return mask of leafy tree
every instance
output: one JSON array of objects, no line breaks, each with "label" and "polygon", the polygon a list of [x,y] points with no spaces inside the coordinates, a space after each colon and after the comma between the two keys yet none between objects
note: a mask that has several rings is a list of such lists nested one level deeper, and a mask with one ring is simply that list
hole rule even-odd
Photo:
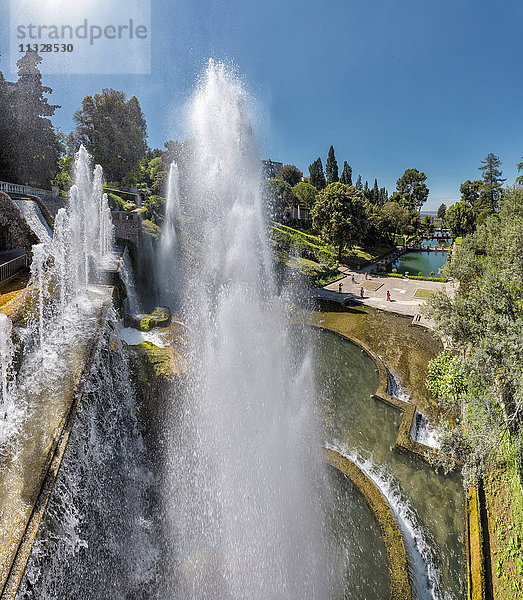
[{"label": "leafy tree", "polygon": [[[142,174],[143,179],[147,184],[149,190],[152,195],[157,195],[165,193],[164,187],[169,173],[169,165],[166,165],[162,156],[155,156],[146,163],[145,169],[143,169]],[[146,217],[152,220],[157,223],[156,219],[151,219],[151,217]]]},{"label": "leafy tree", "polygon": [[384,237],[382,229],[382,224],[381,211],[380,207],[366,200],[365,202],[366,218],[366,229],[364,237],[362,239],[362,244],[370,246],[378,244],[383,241]]},{"label": "leafy tree", "polygon": [[293,192],[297,202],[302,207],[310,209],[314,206],[316,196],[318,192],[315,187],[306,182],[300,182],[293,187]]},{"label": "leafy tree", "polygon": [[446,218],[445,216],[446,223],[454,237],[465,235],[472,232],[474,228],[475,219],[474,218],[474,212],[471,206],[465,202],[457,202],[446,211]]},{"label": "leafy tree", "polygon": [[281,179],[269,179],[265,181],[265,193],[267,208],[272,219],[278,220],[282,218],[286,207],[295,205],[296,199],[290,185]]},{"label": "leafy tree", "polygon": [[348,161],[344,161],[344,165],[342,173],[340,178],[340,182],[347,185],[352,186],[352,170],[351,166],[346,162]]},{"label": "leafy tree", "polygon": [[446,210],[447,210],[446,204],[442,203],[438,209],[437,214],[437,218],[443,220],[445,219]]},{"label": "leafy tree", "polygon": [[158,195],[150,195],[145,198],[143,205],[144,210],[143,214],[143,218],[149,220],[157,225],[161,225],[164,219],[165,215],[165,210],[166,198]]},{"label": "leafy tree", "polygon": [[103,89],[101,94],[87,95],[82,102],[82,108],[73,115],[76,125],[75,137],[78,143],[83,143],[92,156],[95,162],[102,165],[106,178],[111,181],[120,182],[129,182],[136,178],[136,172],[146,152],[146,123],[138,100],[134,95],[127,100],[124,92],[111,89]]},{"label": "leafy tree", "polygon": [[483,161],[481,161],[482,165],[478,168],[483,174],[483,187],[481,195],[484,199],[484,204],[489,204],[493,211],[497,210],[502,191],[502,183],[506,180],[502,178],[502,172],[500,168],[501,160],[492,153],[489,153]]},{"label": "leafy tree", "polygon": [[349,247],[363,239],[367,226],[365,205],[362,192],[351,186],[337,182],[329,185],[318,194],[316,203],[311,212],[314,226],[326,240],[338,247],[338,261],[341,261],[343,249]]},{"label": "leafy tree", "polygon": [[421,224],[422,228],[426,234],[431,235],[434,231],[434,225],[431,218],[427,215],[425,215],[422,220]]},{"label": "leafy tree", "polygon": [[309,183],[315,187],[319,191],[325,188],[326,184],[325,174],[324,174],[322,162],[319,156],[318,159],[312,163],[309,167],[309,172],[310,176],[309,179]]},{"label": "leafy tree", "polygon": [[294,165],[284,165],[280,170],[277,176],[277,178],[281,179],[287,183],[292,187],[299,183],[303,177],[303,173]]},{"label": "leafy tree", "polygon": [[362,179],[360,173],[357,178],[356,184],[355,185],[356,189],[361,190],[362,192],[363,188]]},{"label": "leafy tree", "polygon": [[393,195],[392,200],[411,210],[416,210],[420,211],[422,206],[428,198],[429,190],[425,183],[427,178],[425,174],[415,169],[407,169],[403,175],[397,181],[397,187],[396,191]]},{"label": "leafy tree", "polygon": [[12,182],[47,187],[58,169],[58,162],[62,149],[60,141],[49,117],[52,117],[59,106],[49,104],[46,94],[52,94],[52,89],[43,85],[39,67],[42,59],[35,51],[29,51],[17,61],[18,71],[18,79],[16,83],[7,82],[0,72],[0,143],[0,177]]},{"label": "leafy tree", "polygon": [[522,447],[523,383],[523,223],[523,190],[515,188],[503,193],[499,213],[491,216],[457,247],[453,259],[444,266],[444,275],[458,279],[459,285],[453,298],[439,292],[429,300],[430,314],[435,320],[438,333],[446,338],[447,351],[451,356],[443,356],[429,368],[429,386],[437,397],[456,407],[458,413],[453,415],[447,424],[448,432],[444,441],[444,450],[465,464],[464,477],[467,484],[478,479],[490,459],[502,459],[507,446]]},{"label": "leafy tree", "polygon": [[74,156],[70,154],[63,156],[59,159],[58,168],[58,172],[52,180],[51,184],[58,187],[61,191],[68,191],[72,183],[74,167]]},{"label": "leafy tree", "polygon": [[396,241],[391,234],[402,235],[405,233],[409,223],[409,211],[398,203],[393,201],[389,201],[381,208],[381,228],[384,233],[389,236],[392,245]]},{"label": "leafy tree", "polygon": [[338,167],[334,152],[332,144],[328,153],[325,172],[326,170],[327,184],[335,183],[339,181],[338,172]]},{"label": "leafy tree", "polygon": [[478,180],[472,181],[468,180],[460,185],[461,199],[462,201],[467,202],[474,208],[477,207],[479,196],[483,185],[482,181]]}]

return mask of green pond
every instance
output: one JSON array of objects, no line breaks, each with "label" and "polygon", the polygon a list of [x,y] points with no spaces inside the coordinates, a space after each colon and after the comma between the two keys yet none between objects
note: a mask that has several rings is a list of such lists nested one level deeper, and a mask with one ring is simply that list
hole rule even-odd
[{"label": "green pond", "polygon": [[411,275],[417,275],[421,272],[423,276],[428,276],[432,273],[438,277],[438,271],[446,262],[448,251],[416,251],[414,252],[407,252],[391,264],[392,268],[403,274],[408,272]]},{"label": "green pond", "polygon": [[[326,444],[352,459],[375,482],[387,499],[405,540],[415,594],[417,598],[457,599],[465,597],[464,505],[462,488],[458,477],[439,475],[422,461],[406,453],[393,450],[401,419],[399,411],[370,396],[378,389],[378,373],[373,359],[357,345],[335,333],[315,329],[313,333],[315,340],[317,378],[320,386],[322,419]],[[357,589],[349,589],[346,598],[384,599],[383,587],[388,581],[388,575],[374,557],[369,561],[364,555],[355,568],[372,572],[372,579],[363,596]],[[351,587],[350,576],[347,585]]]}]

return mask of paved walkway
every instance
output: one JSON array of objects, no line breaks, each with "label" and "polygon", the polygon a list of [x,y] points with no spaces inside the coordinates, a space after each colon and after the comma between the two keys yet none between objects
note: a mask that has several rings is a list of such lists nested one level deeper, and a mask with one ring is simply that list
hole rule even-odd
[{"label": "paved walkway", "polygon": [[[368,306],[414,317],[420,314],[420,307],[425,301],[425,297],[418,297],[430,291],[442,290],[452,298],[455,292],[453,282],[445,283],[390,277],[379,275],[369,275],[370,267],[356,271],[342,266],[339,270],[346,275],[344,278],[314,291],[312,296],[342,303],[349,301],[353,298],[357,301]],[[418,323],[430,327],[430,321],[421,316]],[[340,282],[342,286],[342,293],[338,293]],[[389,291],[391,300],[387,301],[387,291]],[[363,286],[363,296],[360,294]]]}]

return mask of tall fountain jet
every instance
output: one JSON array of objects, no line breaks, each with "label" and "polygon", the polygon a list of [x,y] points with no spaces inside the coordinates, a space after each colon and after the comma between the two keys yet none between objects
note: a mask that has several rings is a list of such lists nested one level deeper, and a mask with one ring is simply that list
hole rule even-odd
[{"label": "tall fountain jet", "polygon": [[178,221],[180,214],[179,170],[177,165],[174,161],[170,167],[168,181],[165,215],[159,246],[158,257],[158,288],[159,302],[173,309],[177,309],[181,296],[181,271],[178,236]]},{"label": "tall fountain jet", "polygon": [[11,339],[12,328],[12,324],[9,318],[4,314],[0,312],[0,376],[1,386],[0,419],[3,418],[3,414],[10,403],[10,393],[11,383],[10,383],[12,364],[14,353],[14,346]]},{"label": "tall fountain jet", "polygon": [[331,596],[327,549],[320,512],[319,489],[323,482],[314,406],[315,394],[311,360],[296,350],[301,341],[290,322],[288,295],[278,296],[266,227],[267,223],[261,191],[260,163],[245,91],[235,74],[222,65],[211,61],[190,106],[191,134],[197,144],[190,179],[194,183],[187,204],[189,231],[195,251],[188,266],[183,313],[189,332],[191,375],[182,396],[184,404],[172,430],[170,495],[173,556],[172,597],[196,600],[249,599],[323,600]]}]

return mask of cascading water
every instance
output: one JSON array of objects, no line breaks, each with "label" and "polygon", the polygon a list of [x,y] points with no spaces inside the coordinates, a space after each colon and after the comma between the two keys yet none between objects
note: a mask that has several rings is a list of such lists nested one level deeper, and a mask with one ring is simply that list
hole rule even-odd
[{"label": "cascading water", "polygon": [[19,208],[28,224],[43,244],[52,240],[53,233],[42,213],[36,201],[32,200],[20,200],[15,198],[13,201]]},{"label": "cascading water", "polygon": [[12,329],[12,324],[9,317],[0,312],[0,365],[1,389],[2,393],[0,407],[0,416],[5,411],[5,407],[9,405],[10,401],[10,379],[12,375],[12,364],[14,353],[14,346],[11,339]]},{"label": "cascading water", "polygon": [[113,311],[109,316],[90,375],[55,488],[24,576],[17,600],[56,600],[68,598],[92,598],[98,600],[112,600],[128,598],[152,598],[154,593],[153,577],[158,551],[147,511],[147,496],[154,479],[145,463],[143,441],[137,420],[136,400],[125,353],[115,335],[115,315]]},{"label": "cascading water", "polygon": [[134,316],[140,312],[140,302],[136,286],[132,264],[127,246],[126,246],[123,253],[121,266],[120,267],[120,275],[124,284],[126,292],[126,298],[124,302],[124,307],[127,313]]},{"label": "cascading water", "polygon": [[170,167],[168,181],[165,215],[159,246],[158,259],[158,291],[160,303],[175,308],[180,300],[181,282],[181,271],[177,230],[180,213],[179,180],[179,172],[178,165],[173,162]]},{"label": "cascading water", "polygon": [[192,373],[182,394],[184,405],[172,431],[169,499],[173,552],[170,593],[185,600],[210,599],[329,598],[331,579],[321,515],[318,487],[322,471],[314,411],[315,393],[310,354],[300,361],[293,350],[302,342],[290,325],[289,302],[277,296],[261,193],[260,164],[242,85],[225,66],[211,62],[192,102],[190,120],[196,144],[195,161],[191,178],[194,183],[188,208],[193,226],[190,233],[202,249],[187,267],[187,289],[183,309],[189,332],[189,351]]},{"label": "cascading water", "polygon": [[[437,429],[432,426],[430,422],[424,414],[416,410],[415,417],[411,430],[411,435],[412,439],[418,442],[434,448],[439,448],[439,433]],[[410,396],[407,390],[403,387],[399,378],[388,370],[388,392],[393,396],[405,402],[411,402]]]}]

